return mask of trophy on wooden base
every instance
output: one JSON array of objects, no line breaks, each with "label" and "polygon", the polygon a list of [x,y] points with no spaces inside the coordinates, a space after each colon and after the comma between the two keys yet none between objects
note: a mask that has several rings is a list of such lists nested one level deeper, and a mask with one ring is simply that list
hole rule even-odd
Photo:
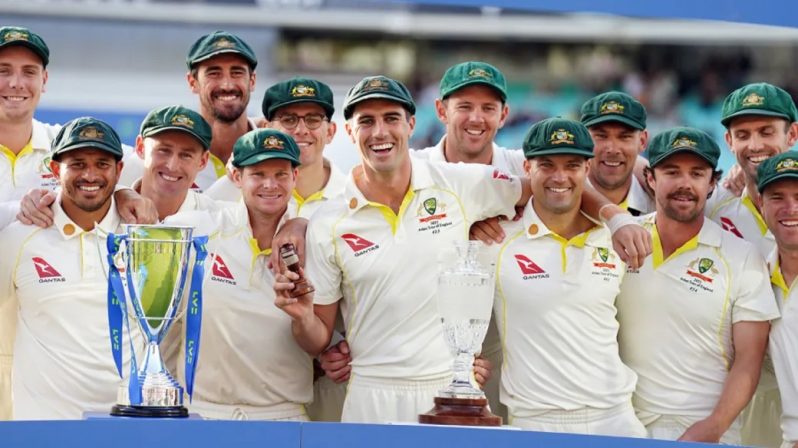
[{"label": "trophy on wooden base", "polygon": [[444,337],[448,346],[455,358],[453,366],[453,382],[435,397],[433,409],[419,416],[419,423],[450,425],[491,426],[500,426],[502,422],[501,417],[491,414],[484,392],[472,383],[474,358],[481,346],[487,331],[493,302],[494,284],[492,273],[477,262],[481,243],[473,241],[457,241],[456,245],[458,260],[454,267],[444,270],[439,277],[437,297]]}]

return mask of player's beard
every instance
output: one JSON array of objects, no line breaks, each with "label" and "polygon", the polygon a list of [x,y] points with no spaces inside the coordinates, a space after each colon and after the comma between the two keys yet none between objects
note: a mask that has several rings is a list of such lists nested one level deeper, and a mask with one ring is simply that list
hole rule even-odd
[{"label": "player's beard", "polygon": [[[702,216],[704,204],[699,204],[699,197],[690,191],[678,190],[667,195],[666,200],[660,203],[666,216],[675,221],[685,223],[691,223]],[[687,209],[682,209],[672,206],[671,200],[679,196],[695,202],[695,207]]]},{"label": "player's beard", "polygon": [[218,104],[211,97],[210,108],[212,115],[215,119],[227,124],[233,123],[239,119],[245,112],[249,99],[249,94],[237,89],[230,91],[217,91],[212,94],[215,95],[222,95],[226,93],[232,93],[240,96],[240,101],[236,103],[222,105]]}]

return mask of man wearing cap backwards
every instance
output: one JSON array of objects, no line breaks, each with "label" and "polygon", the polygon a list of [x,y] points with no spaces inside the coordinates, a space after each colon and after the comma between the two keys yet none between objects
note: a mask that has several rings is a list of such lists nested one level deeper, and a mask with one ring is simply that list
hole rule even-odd
[{"label": "man wearing cap backwards", "polygon": [[122,167],[122,147],[114,130],[104,122],[84,116],[65,124],[53,142],[50,167],[61,189],[53,208],[55,225],[44,229],[15,222],[0,234],[0,243],[9,261],[0,264],[0,302],[18,301],[19,310],[13,369],[14,419],[79,419],[84,411],[106,409],[114,403],[119,379],[111,358],[108,334],[106,295],[107,291],[105,248],[105,234],[118,231],[120,222],[112,195]]},{"label": "man wearing cap backwards", "polygon": [[304,407],[313,397],[313,378],[312,359],[293,339],[290,317],[274,306],[273,275],[266,265],[276,230],[294,213],[289,205],[300,162],[300,150],[291,136],[275,130],[259,129],[243,135],[234,145],[233,176],[244,197],[235,207],[223,210],[210,277],[204,284],[205,297],[201,347],[191,410],[207,418],[232,419],[307,420]]},{"label": "man wearing cap backwards", "polygon": [[716,170],[720,149],[708,134],[694,128],[674,128],[654,136],[648,148],[651,167],[646,172],[650,186],[655,193],[656,212],[642,219],[652,235],[654,251],[641,268],[627,270],[617,302],[619,312],[621,357],[639,376],[633,400],[638,416],[652,438],[740,444],[738,415],[750,399],[756,387],[767,342],[769,323],[778,313],[763,260],[751,244],[727,232],[704,216],[705,203],[720,175]]},{"label": "man wearing cap backwards", "polygon": [[[194,94],[199,95],[200,105],[199,112],[212,129],[213,140],[209,152],[209,163],[198,173],[192,188],[202,191],[207,189],[218,179],[227,175],[225,166],[231,154],[233,146],[237,139],[248,131],[256,128],[256,124],[247,118],[246,110],[251,94],[255,87],[257,59],[251,47],[238,36],[224,31],[215,31],[200,38],[190,48],[186,61],[189,71],[186,76],[189,86]],[[141,161],[134,156],[126,158],[126,169],[120,182],[124,184],[132,184],[141,173]]]},{"label": "man wearing cap backwards", "polygon": [[645,150],[649,137],[646,128],[646,111],[643,105],[634,98],[623,92],[610,91],[598,95],[585,102],[581,109],[581,121],[587,128],[594,143],[594,157],[590,159],[589,182],[597,191],[635,216],[652,212],[655,208],[654,203],[644,188],[633,175],[633,170],[640,154]]},{"label": "man wearing cap backwards", "polygon": [[798,151],[788,151],[763,161],[758,168],[758,182],[757,187],[760,194],[760,208],[762,215],[777,243],[777,248],[768,258],[771,275],[771,281],[776,298],[776,302],[781,312],[781,318],[773,321],[770,336],[769,352],[774,365],[783,409],[781,416],[781,428],[783,432],[782,448],[793,448],[798,446],[798,385],[795,373],[798,368],[798,357],[795,350],[798,345],[798,312],[796,306],[794,283],[798,270],[798,234],[795,230],[795,223],[798,217]]},{"label": "man wearing cap backwards", "polygon": [[[781,88],[765,83],[757,83],[744,86],[728,95],[723,103],[721,123],[727,128],[726,141],[744,174],[745,188],[741,197],[724,194],[715,194],[707,208],[707,216],[727,230],[755,245],[763,257],[767,257],[774,251],[776,244],[773,235],[768,229],[759,210],[759,193],[757,189],[757,168],[765,159],[788,150],[798,141],[798,112],[790,95]],[[779,428],[780,406],[777,385],[770,360],[766,359],[757,393],[743,414],[743,443],[764,446],[776,446],[782,441]]]},{"label": "man wearing cap backwards", "polygon": [[581,194],[592,166],[588,162],[593,156],[593,143],[586,127],[577,121],[551,117],[530,127],[524,142],[525,168],[531,180],[533,198],[527,203],[521,220],[501,223],[507,236],[502,244],[488,246],[497,259],[494,313],[500,331],[505,363],[501,379],[502,402],[509,407],[510,425],[537,431],[646,437],[646,430],[636,417],[631,401],[637,376],[621,360],[617,341],[618,329],[615,302],[626,267],[613,249],[609,230],[586,217],[580,210]]}]

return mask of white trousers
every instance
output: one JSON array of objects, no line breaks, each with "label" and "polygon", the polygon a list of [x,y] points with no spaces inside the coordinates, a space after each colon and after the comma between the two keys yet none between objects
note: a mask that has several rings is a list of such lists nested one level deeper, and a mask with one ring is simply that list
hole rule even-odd
[{"label": "white trousers", "polygon": [[364,377],[353,374],[350,380],[341,418],[341,422],[360,423],[418,422],[418,415],[426,412],[434,407],[434,398],[440,390],[449,385],[452,379],[451,373],[447,373],[438,378],[422,381],[411,381],[405,380]]}]

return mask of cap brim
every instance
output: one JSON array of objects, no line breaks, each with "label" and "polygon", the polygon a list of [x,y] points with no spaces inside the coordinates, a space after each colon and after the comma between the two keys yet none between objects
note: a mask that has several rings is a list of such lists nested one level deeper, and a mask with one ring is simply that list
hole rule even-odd
[{"label": "cap brim", "polygon": [[346,119],[350,118],[354,107],[358,104],[365,101],[375,99],[383,99],[399,103],[409,110],[414,116],[415,112],[415,105],[411,102],[401,99],[394,95],[378,92],[373,92],[354,99],[350,103],[346,105],[344,112]]},{"label": "cap brim", "polygon": [[330,104],[323,101],[317,99],[307,98],[302,98],[280,103],[272,106],[266,111],[262,111],[267,120],[271,121],[275,112],[279,109],[286,106],[299,103],[312,103],[317,104],[322,107],[325,111],[328,119],[331,119],[334,113],[334,107]]},{"label": "cap brim", "polygon": [[37,46],[29,41],[23,40],[14,40],[0,44],[0,48],[15,46],[22,46],[28,49],[34,53],[42,60],[43,66],[46,67],[49,61],[49,57]]},{"label": "cap brim", "polygon": [[224,54],[234,54],[238,55],[248,62],[253,68],[257,65],[257,61],[253,59],[244,53],[236,49],[232,48],[226,48],[214,51],[205,55],[199,56],[192,60],[191,65],[192,67],[198,63],[205,61],[219,55]]},{"label": "cap brim", "polygon": [[790,179],[794,180],[798,180],[798,171],[784,171],[786,172],[778,173],[770,178],[758,185],[758,190],[761,194],[767,186],[778,181]]},{"label": "cap brim", "polygon": [[240,168],[257,164],[266,160],[279,159],[288,160],[294,168],[298,166],[302,163],[299,160],[292,157],[286,153],[276,153],[273,152],[269,153],[256,153],[240,162],[234,159],[232,163],[235,167]]},{"label": "cap brim", "polygon": [[455,92],[469,86],[476,85],[484,85],[490,87],[498,93],[502,101],[506,101],[507,97],[506,91],[504,91],[491,82],[484,80],[477,79],[466,81],[451,87],[444,92],[441,92],[441,97],[443,100]]},{"label": "cap brim", "polygon": [[588,151],[584,149],[575,147],[559,147],[557,148],[553,148],[535,151],[529,153],[525,152],[524,154],[527,159],[529,159],[540,156],[557,155],[576,155],[581,156],[587,158],[593,158],[595,154],[591,151]]},{"label": "cap brim", "polygon": [[792,117],[788,116],[787,114],[778,112],[761,109],[743,109],[723,118],[721,121],[722,125],[728,128],[729,123],[732,119],[737,117],[746,115],[776,117],[783,118],[792,123]]},{"label": "cap brim", "polygon": [[142,134],[144,138],[153,136],[166,131],[179,131],[188,134],[192,136],[199,141],[202,146],[204,150],[209,150],[210,144],[205,142],[197,133],[185,127],[179,126],[167,126],[165,127],[160,127],[149,130]]},{"label": "cap brim", "polygon": [[701,158],[707,162],[713,169],[717,169],[717,160],[714,161],[702,153],[695,150],[695,148],[687,147],[674,148],[674,149],[660,157],[660,158],[653,161],[649,159],[649,164],[651,168],[653,168],[661,163],[665,160],[673,155],[684,152],[689,152]]},{"label": "cap brim", "polygon": [[122,160],[124,154],[121,148],[115,148],[105,143],[97,141],[81,141],[54,151],[53,158],[57,158],[66,153],[81,149],[98,149],[109,153],[114,156],[118,160]]},{"label": "cap brim", "polygon": [[617,122],[633,128],[639,130],[645,130],[645,125],[635,121],[623,115],[615,114],[603,114],[605,115],[600,115],[592,119],[584,121],[583,124],[586,127],[590,127],[601,123],[612,122]]}]

